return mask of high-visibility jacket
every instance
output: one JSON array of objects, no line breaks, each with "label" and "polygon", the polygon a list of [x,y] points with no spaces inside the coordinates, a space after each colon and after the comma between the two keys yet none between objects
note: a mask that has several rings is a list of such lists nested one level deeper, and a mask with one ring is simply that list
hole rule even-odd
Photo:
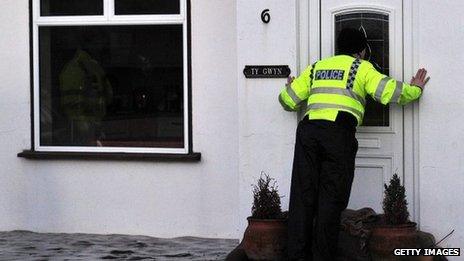
[{"label": "high-visibility jacket", "polygon": [[306,115],[311,119],[322,119],[331,121],[335,121],[338,111],[345,111],[350,113],[357,118],[358,126],[362,123],[366,103],[365,96],[370,95],[374,100],[385,105],[392,102],[404,105],[419,98],[423,92],[420,87],[398,81],[377,71],[370,62],[352,57],[347,55],[337,55],[332,57],[321,60],[306,68],[299,77],[295,78],[293,82],[282,89],[279,96],[279,100],[284,109],[290,111],[294,111],[298,110],[306,103]]},{"label": "high-visibility jacket", "polygon": [[78,50],[75,55],[64,67],[59,76],[62,111],[72,120],[89,121],[101,120],[106,115],[106,106],[112,102],[113,94],[111,85],[107,78],[103,68],[86,52],[82,50]]}]

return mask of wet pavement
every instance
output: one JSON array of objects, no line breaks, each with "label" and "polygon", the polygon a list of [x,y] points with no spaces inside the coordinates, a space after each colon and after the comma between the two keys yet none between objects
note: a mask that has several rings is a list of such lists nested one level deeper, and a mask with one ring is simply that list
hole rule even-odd
[{"label": "wet pavement", "polygon": [[232,251],[238,244],[238,240],[224,239],[210,239],[190,237],[185,237],[169,239],[163,239],[145,236],[115,235],[73,234],[39,233],[35,233],[27,231],[14,231],[10,232],[0,232],[0,260],[103,260],[107,259],[112,260],[199,260],[203,261],[210,260],[224,260],[228,253]]}]

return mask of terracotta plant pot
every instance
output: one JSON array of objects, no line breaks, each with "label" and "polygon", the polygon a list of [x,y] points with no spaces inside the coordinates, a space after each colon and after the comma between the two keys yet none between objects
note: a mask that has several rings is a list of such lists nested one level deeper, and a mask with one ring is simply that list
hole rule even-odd
[{"label": "terracotta plant pot", "polygon": [[287,219],[255,219],[248,216],[248,226],[244,234],[242,245],[248,258],[254,260],[284,260],[286,255],[287,235]]},{"label": "terracotta plant pot", "polygon": [[372,226],[370,238],[368,244],[368,248],[370,253],[373,260],[381,260],[394,257],[393,253],[395,248],[417,248],[417,224],[414,222],[409,222],[407,223],[398,225],[394,225],[380,224],[373,227]]}]

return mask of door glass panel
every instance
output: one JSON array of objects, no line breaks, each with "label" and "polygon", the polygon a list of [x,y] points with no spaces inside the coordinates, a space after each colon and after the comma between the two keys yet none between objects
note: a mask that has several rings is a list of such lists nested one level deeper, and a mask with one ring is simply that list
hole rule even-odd
[{"label": "door glass panel", "polygon": [[[389,75],[390,70],[389,65],[389,22],[388,15],[370,12],[363,12],[361,13],[353,13],[336,15],[335,20],[335,24],[336,36],[344,27],[357,28],[365,34],[368,42],[368,46],[365,59],[371,62],[378,71],[384,74]],[[362,126],[389,126],[390,117],[389,116],[389,105],[385,106],[375,101],[368,95],[367,100],[366,110]],[[337,53],[337,46],[334,47]]]},{"label": "door glass panel", "polygon": [[115,15],[124,15],[147,14],[180,14],[180,0],[115,0]]},{"label": "door glass panel", "polygon": [[56,16],[79,15],[103,15],[103,0],[49,0],[41,0],[40,2],[41,16]]}]

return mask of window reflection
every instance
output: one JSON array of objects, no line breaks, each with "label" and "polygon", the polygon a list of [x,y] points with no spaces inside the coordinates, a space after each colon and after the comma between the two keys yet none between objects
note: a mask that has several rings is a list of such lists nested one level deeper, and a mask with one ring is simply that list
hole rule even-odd
[{"label": "window reflection", "polygon": [[182,25],[157,25],[155,26],[75,26],[41,27],[39,32],[40,44],[40,118],[41,144],[45,146],[107,146],[130,147],[159,147],[180,148],[184,147],[183,140],[184,121],[183,116],[183,58]]},{"label": "window reflection", "polygon": [[41,14],[43,16],[53,16],[76,15],[103,15],[103,0],[44,0],[40,0]]},{"label": "window reflection", "polygon": [[115,15],[123,15],[146,14],[180,14],[180,0],[115,0]]},{"label": "window reflection", "polygon": [[[390,71],[389,64],[389,24],[388,15],[369,12],[364,12],[362,13],[353,13],[337,15],[335,18],[335,24],[336,36],[344,28],[348,27],[353,28],[357,28],[365,34],[368,42],[368,46],[366,56],[366,60],[368,60],[383,74],[389,75]],[[367,101],[365,114],[363,122],[363,126],[389,126],[389,105],[386,106],[374,101],[369,95],[366,100]],[[334,47],[337,51],[337,46]]]}]

